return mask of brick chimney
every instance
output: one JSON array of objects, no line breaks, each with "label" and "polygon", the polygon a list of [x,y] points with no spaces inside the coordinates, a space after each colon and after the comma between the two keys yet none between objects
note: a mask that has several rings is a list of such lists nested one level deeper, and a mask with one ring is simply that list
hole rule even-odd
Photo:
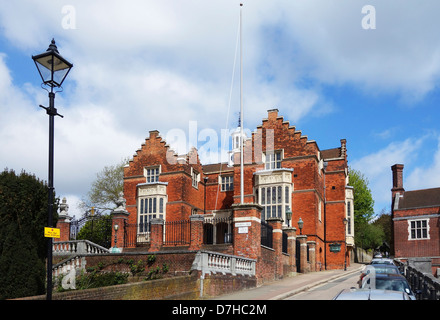
[{"label": "brick chimney", "polygon": [[403,187],[403,171],[404,165],[402,164],[396,164],[391,167],[392,173],[392,181],[393,185],[391,190],[392,194],[392,206],[391,208],[393,212],[393,208],[394,210],[395,197],[397,193],[402,197],[405,191]]},{"label": "brick chimney", "polygon": [[393,184],[392,191],[395,192],[404,192],[403,183],[403,171],[404,165],[402,164],[396,164],[392,166],[391,169],[393,173]]},{"label": "brick chimney", "polygon": [[341,146],[341,155],[339,156],[346,158],[346,139],[342,139],[340,140]]},{"label": "brick chimney", "polygon": [[[403,196],[405,191],[403,187],[403,172],[404,164],[396,164],[391,167],[392,173],[392,181],[393,185],[391,190],[392,194],[391,205],[391,216],[392,222],[394,217],[394,210],[398,208],[399,199]],[[394,221],[391,225],[391,239],[395,239],[395,228]],[[392,241],[391,250],[391,254],[395,254],[394,240]],[[399,193],[400,197],[396,196]]]}]

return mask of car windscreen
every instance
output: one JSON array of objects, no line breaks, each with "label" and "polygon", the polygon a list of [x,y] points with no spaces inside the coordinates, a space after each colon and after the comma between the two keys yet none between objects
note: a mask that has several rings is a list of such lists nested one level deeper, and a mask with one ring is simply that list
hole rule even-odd
[{"label": "car windscreen", "polygon": [[375,267],[375,271],[376,273],[385,274],[399,274],[398,269],[396,268],[379,267]]},{"label": "car windscreen", "polygon": [[408,287],[407,283],[401,280],[392,280],[376,278],[375,283],[375,285],[376,289],[391,290],[405,292]]}]

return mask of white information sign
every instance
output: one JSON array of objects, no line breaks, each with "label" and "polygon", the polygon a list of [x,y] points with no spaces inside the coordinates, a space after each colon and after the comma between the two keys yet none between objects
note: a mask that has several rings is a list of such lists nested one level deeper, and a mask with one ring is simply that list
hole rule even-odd
[{"label": "white information sign", "polygon": [[241,234],[246,233],[247,235],[248,231],[248,227],[239,227],[238,229],[238,233]]},{"label": "white information sign", "polygon": [[249,227],[251,226],[251,222],[250,221],[248,222],[236,222],[235,225],[237,227]]}]

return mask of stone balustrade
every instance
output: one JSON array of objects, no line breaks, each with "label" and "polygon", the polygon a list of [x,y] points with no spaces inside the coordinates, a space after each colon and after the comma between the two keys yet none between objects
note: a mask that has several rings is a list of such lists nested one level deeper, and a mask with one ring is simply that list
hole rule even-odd
[{"label": "stone balustrade", "polygon": [[53,266],[52,271],[53,278],[54,277],[58,277],[58,276],[67,274],[73,269],[77,270],[81,270],[85,269],[86,263],[86,257],[81,255],[79,255],[65,260]]},{"label": "stone balustrade", "polygon": [[234,275],[239,274],[244,275],[255,276],[255,266],[256,262],[254,259],[250,259],[216,252],[206,251],[199,251],[196,255],[196,257],[192,267],[193,270],[197,270],[201,271],[203,275],[206,274],[217,274],[215,273],[230,274]]},{"label": "stone balustrade", "polygon": [[94,243],[87,240],[79,240],[75,241],[69,241],[53,242],[53,256],[68,255],[91,254],[102,254],[109,253],[109,249],[107,249]]}]

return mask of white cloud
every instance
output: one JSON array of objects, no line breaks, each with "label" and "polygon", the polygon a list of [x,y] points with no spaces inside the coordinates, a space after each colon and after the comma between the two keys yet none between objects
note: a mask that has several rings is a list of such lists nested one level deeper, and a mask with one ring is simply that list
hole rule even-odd
[{"label": "white cloud", "polygon": [[[438,138],[438,143],[434,153],[431,156],[432,161],[430,165],[426,167],[421,166],[417,166],[410,172],[408,176],[405,180],[404,188],[407,190],[414,190],[432,188],[438,188],[440,185],[440,138]],[[404,170],[404,175],[406,173]]]},{"label": "white cloud", "polygon": [[[0,9],[0,35],[27,55],[39,53],[46,49],[52,37],[56,39],[60,53],[75,64],[65,84],[65,91],[56,95],[56,107],[65,117],[56,119],[55,145],[57,194],[85,194],[95,174],[105,166],[119,162],[121,158],[132,155],[152,129],[158,129],[164,137],[169,130],[180,129],[187,133],[190,121],[197,121],[199,131],[212,128],[220,136],[220,128],[236,126],[239,108],[238,91],[234,90],[230,110],[228,105],[238,23],[238,2],[234,0],[210,1],[131,1],[77,0],[70,4],[75,7],[76,29],[63,29],[63,2],[47,0],[44,6],[29,0],[5,2]],[[368,94],[397,93],[403,99],[419,99],[434,89],[440,73],[440,46],[436,40],[440,22],[436,15],[440,8],[438,1],[426,0],[421,4],[415,1],[368,1],[377,8],[377,29],[368,31],[361,28],[363,1],[355,0],[330,1],[326,0],[272,1],[255,0],[244,3],[243,14],[245,126],[253,130],[266,116],[266,109],[276,108],[293,126],[300,118],[333,111],[333,103],[320,91],[321,85],[354,85]],[[44,178],[47,174],[47,115],[37,104],[47,104],[47,94],[36,84],[14,84],[4,54],[0,54],[0,145],[2,149],[0,165],[28,170]],[[424,138],[407,138],[351,163],[354,168],[358,168],[368,176],[379,201],[388,201],[391,176],[390,166],[397,162],[411,162]],[[408,183],[418,185],[436,175],[438,160],[427,169],[420,168],[408,177]],[[238,69],[233,82],[238,86]],[[391,132],[382,131],[383,138]],[[438,150],[435,159],[440,157]]]},{"label": "white cloud", "polygon": [[373,199],[375,200],[375,210],[377,214],[382,208],[390,209],[390,205],[392,182],[392,177],[391,166],[397,163],[407,164],[406,166],[411,165],[417,156],[417,151],[421,148],[427,137],[420,137],[418,138],[408,138],[404,141],[391,143],[385,148],[356,160],[352,161],[350,166],[355,169],[363,173],[369,182],[369,187],[372,192]]}]

